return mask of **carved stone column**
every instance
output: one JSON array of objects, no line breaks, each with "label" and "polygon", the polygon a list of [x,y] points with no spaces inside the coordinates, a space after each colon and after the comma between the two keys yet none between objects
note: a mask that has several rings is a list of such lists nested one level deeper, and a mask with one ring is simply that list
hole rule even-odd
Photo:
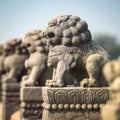
[{"label": "carved stone column", "polygon": [[2,95],[2,74],[4,73],[3,70],[4,72],[3,67],[4,55],[3,56],[4,52],[3,46],[5,45],[0,44],[0,101],[1,103]]},{"label": "carved stone column", "polygon": [[2,98],[2,85],[1,76],[0,78],[0,102]]},{"label": "carved stone column", "polygon": [[41,120],[42,118],[42,105],[43,101],[42,96],[42,87],[23,87],[22,86],[20,95],[21,105],[21,119],[24,120]]},{"label": "carved stone column", "polygon": [[1,76],[0,77],[0,119],[2,120],[2,100],[1,102],[2,96],[2,87]]},{"label": "carved stone column", "polygon": [[44,108],[43,112],[43,116],[42,120],[101,120],[100,108],[104,105],[109,98],[110,94],[109,89],[107,88],[88,88],[72,87],[54,88],[47,87],[43,87],[42,91],[43,101],[43,108]]},{"label": "carved stone column", "polygon": [[13,113],[19,109],[20,100],[19,99],[19,93],[20,87],[19,83],[15,82],[17,81],[13,79],[5,79],[7,80],[3,80],[2,83],[2,98],[3,104],[3,108],[2,112],[3,110],[2,120],[10,120],[10,118],[12,114]]},{"label": "carved stone column", "polygon": [[112,93],[110,98],[105,105],[101,110],[102,116],[103,116],[103,120],[120,120],[120,56],[118,59],[109,61],[110,62],[106,63],[103,69],[103,73],[111,89],[111,91]]}]

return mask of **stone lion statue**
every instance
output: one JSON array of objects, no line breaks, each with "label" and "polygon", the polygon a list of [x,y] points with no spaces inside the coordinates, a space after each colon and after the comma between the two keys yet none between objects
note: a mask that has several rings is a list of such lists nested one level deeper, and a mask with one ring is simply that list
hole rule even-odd
[{"label": "stone lion statue", "polygon": [[4,70],[6,71],[5,78],[9,79],[10,80],[14,80],[18,82],[22,81],[21,80],[22,75],[27,74],[25,73],[26,71],[24,65],[25,60],[28,58],[28,52],[24,45],[23,44],[21,39],[11,39],[7,41],[4,46],[4,52],[5,56],[4,61]]},{"label": "stone lion statue", "polygon": [[[49,67],[51,65],[54,69],[52,81],[48,80],[46,83],[47,86],[55,86],[62,87],[66,85],[65,81],[65,77],[66,73],[68,73],[72,75],[75,82],[80,82],[80,85],[85,87],[90,86],[90,87],[97,86],[105,86],[106,84],[102,77],[101,79],[102,74],[101,70],[103,65],[105,64],[108,59],[108,55],[105,49],[95,43],[92,39],[90,31],[88,30],[88,26],[86,22],[78,17],[79,16],[66,15],[62,15],[53,18],[49,21],[48,26],[46,31],[47,41],[47,42],[50,47],[50,49],[47,62]],[[69,81],[69,80],[70,79],[66,80]]]},{"label": "stone lion statue", "polygon": [[4,55],[3,57],[4,51],[3,46],[4,45],[0,44],[0,100],[1,102],[2,92],[2,87],[1,89],[2,85],[2,76],[4,72],[3,61],[4,63]]},{"label": "stone lion statue", "polygon": [[33,31],[29,31],[25,36],[25,37],[23,41],[28,50],[30,55],[28,59],[25,62],[25,66],[28,71],[27,75],[23,77],[22,84],[22,86],[36,86],[34,85],[44,86],[45,84],[46,79],[51,79],[52,69],[47,67],[47,62],[49,47],[46,43],[46,37],[44,35],[44,29],[43,31],[41,30],[31,30]]},{"label": "stone lion statue", "polygon": [[3,56],[4,52],[3,46],[4,45],[0,44],[0,79],[1,77],[1,76],[4,72],[3,62],[4,60],[4,54]]},{"label": "stone lion statue", "polygon": [[103,107],[101,111],[102,112],[102,116],[103,120],[108,120],[106,119],[113,120],[120,120],[120,56],[118,59],[109,61],[109,62],[104,65],[103,69],[103,73],[110,87],[112,92],[111,91],[111,96],[107,103]]}]

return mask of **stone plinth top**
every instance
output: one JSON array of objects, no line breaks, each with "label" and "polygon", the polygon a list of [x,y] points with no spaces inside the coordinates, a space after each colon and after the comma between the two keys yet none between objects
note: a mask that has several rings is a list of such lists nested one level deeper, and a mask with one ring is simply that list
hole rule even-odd
[{"label": "stone plinth top", "polygon": [[103,104],[105,104],[108,99],[109,99],[110,95],[110,89],[106,87],[102,88],[88,88],[72,87],[55,88],[46,87],[43,87],[42,89],[43,101],[44,101],[43,105],[44,109],[62,109],[96,109],[100,108]]},{"label": "stone plinth top", "polygon": [[20,108],[21,106],[21,119],[24,120],[22,119],[27,120],[41,120],[42,116],[42,105],[43,101],[42,96],[42,87],[23,87],[22,89],[21,87],[20,93],[21,91],[20,97],[21,103]]},{"label": "stone plinth top", "polygon": [[21,88],[21,96],[20,97],[21,101],[28,101],[26,102],[33,101],[39,101],[37,102],[42,101],[43,101],[42,98],[42,87],[25,87]]}]

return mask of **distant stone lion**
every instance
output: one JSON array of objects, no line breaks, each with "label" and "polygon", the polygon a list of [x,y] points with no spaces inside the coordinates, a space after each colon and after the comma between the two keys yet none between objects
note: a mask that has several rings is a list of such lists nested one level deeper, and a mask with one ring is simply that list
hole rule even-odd
[{"label": "distant stone lion", "polygon": [[117,59],[115,59],[108,62],[104,65],[103,70],[103,75],[105,76],[106,80],[108,83],[110,87],[111,94],[110,98],[107,102],[102,108],[101,111],[102,119],[105,120],[109,120],[107,119],[114,120],[119,120],[120,118],[120,57]]},{"label": "distant stone lion", "polygon": [[108,55],[105,49],[95,43],[92,39],[90,31],[88,30],[88,26],[86,22],[85,21],[80,19],[81,18],[77,16],[67,15],[61,15],[63,16],[58,16],[53,18],[49,21],[46,33],[48,45],[50,46],[50,49],[48,57],[48,66],[53,66],[54,70],[52,81],[48,80],[46,83],[47,86],[57,86],[62,87],[66,85],[65,81],[64,80],[66,73],[68,73],[72,75],[75,81],[81,82],[80,83],[80,85],[85,87],[88,86],[92,87],[95,86],[106,86],[105,80],[104,82],[102,77],[101,79],[102,74],[101,70],[103,65],[107,62],[108,58]]},{"label": "distant stone lion", "polygon": [[46,43],[46,38],[44,36],[44,32],[41,30],[33,30],[26,33],[26,34],[24,39],[23,42],[27,48],[29,52],[30,56],[29,57],[25,62],[25,68],[27,69],[28,73],[23,77],[22,82],[22,86],[34,86],[38,85],[41,86],[45,86],[45,83],[46,79],[50,79],[52,75],[52,69],[47,67],[47,61],[48,57],[49,47]]},{"label": "distant stone lion", "polygon": [[4,63],[4,54],[3,56],[4,52],[3,46],[4,45],[0,44],[0,79],[1,77],[4,72],[3,61]]},{"label": "distant stone lion", "polygon": [[23,44],[21,39],[11,39],[7,41],[4,46],[4,52],[5,56],[4,61],[4,70],[6,71],[6,75],[7,79],[11,79],[19,82],[21,81],[21,77],[25,74],[27,73],[25,73],[26,71],[24,65],[25,60],[28,58],[28,52],[24,45]]}]

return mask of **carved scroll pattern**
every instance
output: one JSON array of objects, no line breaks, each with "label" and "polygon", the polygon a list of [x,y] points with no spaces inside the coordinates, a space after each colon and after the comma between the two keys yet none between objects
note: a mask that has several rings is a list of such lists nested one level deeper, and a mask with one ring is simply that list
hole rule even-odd
[{"label": "carved scroll pattern", "polygon": [[69,103],[67,104],[72,103],[77,103],[84,104],[82,103],[88,104],[99,103],[97,104],[105,103],[109,98],[109,90],[107,89],[68,89],[70,90],[66,89],[48,89],[48,103],[52,104],[55,103],[53,104],[58,104],[63,103],[61,104]]}]

